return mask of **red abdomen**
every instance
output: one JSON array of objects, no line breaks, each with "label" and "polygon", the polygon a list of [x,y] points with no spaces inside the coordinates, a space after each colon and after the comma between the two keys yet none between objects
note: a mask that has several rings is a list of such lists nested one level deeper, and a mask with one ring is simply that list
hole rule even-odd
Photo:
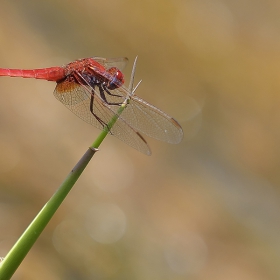
[{"label": "red abdomen", "polygon": [[20,77],[27,78],[31,78],[42,79],[50,81],[57,81],[61,80],[66,77],[65,76],[65,69],[62,67],[49,67],[51,68],[35,69],[31,70],[15,69],[10,69],[0,68],[0,76]]}]

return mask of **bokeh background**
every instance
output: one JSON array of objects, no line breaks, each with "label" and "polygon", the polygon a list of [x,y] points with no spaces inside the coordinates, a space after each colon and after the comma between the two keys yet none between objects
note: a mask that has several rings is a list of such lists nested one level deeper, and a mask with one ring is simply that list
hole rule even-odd
[{"label": "bokeh background", "polygon": [[[178,145],[170,145],[147,138],[153,152],[151,158],[141,154],[109,135],[78,182],[17,271],[12,279],[68,279],[147,279],[243,280],[280,279],[280,67],[280,2],[275,0],[153,0],[131,1],[127,0],[103,1],[96,0],[60,1],[1,1],[0,18],[0,66],[4,68],[37,68],[62,65],[79,58],[96,56],[107,57],[129,57],[130,62],[124,73],[129,77],[133,59],[139,55],[136,80],[144,79],[137,92],[139,96],[175,117],[181,123],[185,134],[183,142]],[[100,132],[77,118],[53,97],[55,83],[39,80],[0,77],[0,257],[4,256]]]}]

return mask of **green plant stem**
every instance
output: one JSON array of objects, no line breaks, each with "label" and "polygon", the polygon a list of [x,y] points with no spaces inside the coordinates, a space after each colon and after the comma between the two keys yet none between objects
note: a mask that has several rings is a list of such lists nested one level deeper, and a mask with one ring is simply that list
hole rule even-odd
[{"label": "green plant stem", "polygon": [[10,279],[18,267],[46,226],[52,217],[79,177],[96,151],[89,149],[87,151],[70,173],[65,180],[54,194],[41,210],[31,223],[6,256],[1,264],[0,269],[0,279],[5,280]]},{"label": "green plant stem", "polygon": [[6,280],[10,279],[31,248],[54,214],[61,204],[76,182],[89,162],[108,133],[117,120],[120,115],[127,105],[128,99],[119,107],[118,112],[112,118],[106,127],[102,131],[95,141],[86,152],[66,178],[59,188],[41,210],[28,227],[0,264],[0,280]]}]

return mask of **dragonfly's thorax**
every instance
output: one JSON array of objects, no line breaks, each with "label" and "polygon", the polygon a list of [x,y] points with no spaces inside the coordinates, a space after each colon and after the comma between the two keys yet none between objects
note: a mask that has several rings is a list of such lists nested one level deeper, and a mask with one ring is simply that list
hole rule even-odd
[{"label": "dragonfly's thorax", "polygon": [[92,86],[96,85],[101,84],[105,87],[111,90],[121,87],[124,83],[124,76],[118,68],[114,67],[107,69],[102,65],[90,58],[78,60],[70,63],[65,66],[65,71],[66,77],[73,76],[77,76],[81,78],[77,83],[84,83],[88,84]]},{"label": "dragonfly's thorax", "polygon": [[81,71],[81,75],[85,83],[86,84],[87,84],[93,87],[96,85],[101,84],[102,82],[97,76],[93,75],[87,71],[83,71],[82,73]]},{"label": "dragonfly's thorax", "polygon": [[118,68],[114,67],[108,69],[104,69],[98,68],[91,66],[89,66],[82,71],[81,74],[90,85],[101,85],[110,90],[113,90],[120,87],[124,84],[124,76],[120,70]]},{"label": "dragonfly's thorax", "polygon": [[65,66],[65,70],[66,76],[69,76],[74,74],[75,72],[78,73],[90,72],[89,68],[100,68],[104,71],[106,71],[106,70],[103,66],[89,58],[85,58],[87,59],[83,59],[77,60],[68,64]]}]

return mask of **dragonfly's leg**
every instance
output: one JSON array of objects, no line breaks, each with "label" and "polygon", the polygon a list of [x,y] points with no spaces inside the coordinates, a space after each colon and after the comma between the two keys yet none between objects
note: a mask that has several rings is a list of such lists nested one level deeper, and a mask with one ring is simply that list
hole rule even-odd
[{"label": "dragonfly's leg", "polygon": [[106,127],[108,128],[108,125],[99,117],[95,114],[93,109],[94,103],[94,94],[93,90],[91,94],[90,105],[90,111],[92,114],[96,119],[102,126],[103,128]]},{"label": "dragonfly's leg", "polygon": [[104,86],[103,88],[107,94],[111,95],[109,96],[122,97],[121,95],[114,94],[110,92],[107,88],[107,87]]},{"label": "dragonfly's leg", "polygon": [[[105,90],[107,94],[109,92],[101,86],[103,85],[98,84],[100,85],[97,85],[99,89],[100,95],[104,102],[105,102],[109,105],[117,105],[119,106],[123,103],[121,102],[109,102],[106,97],[105,94]],[[114,96],[118,96],[116,95],[114,95],[110,93],[110,95]]]},{"label": "dragonfly's leg", "polygon": [[91,93],[90,106],[90,110],[93,115],[94,115],[93,108],[94,98],[94,94],[93,90],[94,92],[94,88]]}]

